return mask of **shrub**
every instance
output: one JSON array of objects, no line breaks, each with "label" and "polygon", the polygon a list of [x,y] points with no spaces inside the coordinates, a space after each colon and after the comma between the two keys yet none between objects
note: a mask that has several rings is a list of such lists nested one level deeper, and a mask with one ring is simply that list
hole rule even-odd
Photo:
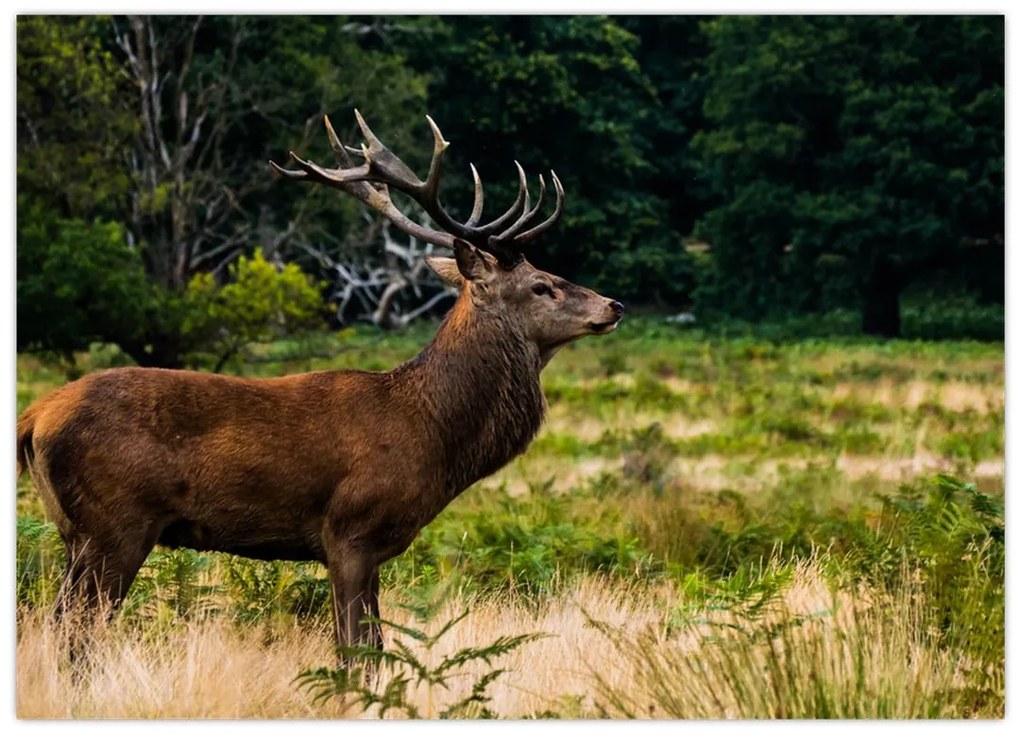
[{"label": "shrub", "polygon": [[324,307],[319,287],[293,262],[279,269],[264,259],[261,251],[257,250],[252,258],[242,257],[230,268],[230,282],[219,286],[212,274],[204,273],[193,276],[184,300],[189,310],[182,329],[197,351],[211,353],[215,358],[214,371],[218,371],[235,355],[249,343],[265,342],[322,325]]},{"label": "shrub", "polygon": [[1001,666],[1004,652],[1005,572],[1005,533],[1002,498],[978,492],[973,485],[945,475],[938,475],[930,479],[903,486],[897,495],[884,498],[883,529],[880,537],[898,549],[921,585],[916,589],[927,598],[937,625],[937,635],[944,644],[958,646],[983,663],[975,672],[982,676],[996,674],[985,666]]}]

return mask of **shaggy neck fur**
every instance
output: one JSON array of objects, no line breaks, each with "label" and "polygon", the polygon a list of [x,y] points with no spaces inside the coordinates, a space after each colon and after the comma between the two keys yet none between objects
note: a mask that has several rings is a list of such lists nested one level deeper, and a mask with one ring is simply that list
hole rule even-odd
[{"label": "shaggy neck fur", "polygon": [[479,479],[492,473],[524,451],[539,429],[545,412],[545,401],[541,391],[539,375],[543,362],[536,345],[527,340],[509,319],[479,312],[468,293],[463,293],[444,321],[433,340],[420,355],[399,369],[410,377],[434,423],[436,437],[444,457],[444,484],[454,496]]}]

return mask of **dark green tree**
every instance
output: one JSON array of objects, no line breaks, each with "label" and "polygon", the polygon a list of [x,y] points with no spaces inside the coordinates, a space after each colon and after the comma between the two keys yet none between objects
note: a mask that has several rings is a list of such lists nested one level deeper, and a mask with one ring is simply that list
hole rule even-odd
[{"label": "dark green tree", "polygon": [[704,113],[705,83],[703,68],[708,43],[701,27],[706,18],[687,15],[665,16],[643,15],[614,18],[640,41],[634,56],[653,87],[657,98],[642,132],[650,142],[652,170],[646,179],[648,191],[667,202],[669,218],[664,224],[674,231],[686,234],[691,232],[695,223],[713,203],[711,189],[700,176],[699,159],[690,146],[694,135],[707,126]]},{"label": "dark green tree", "polygon": [[713,244],[713,268],[702,294],[745,316],[787,309],[815,309],[848,300],[861,310],[864,332],[886,336],[899,335],[899,297],[907,286],[932,272],[965,262],[974,247],[1001,247],[1004,216],[1003,179],[1003,22],[1001,17],[729,16],[705,23],[710,50],[706,60],[707,90],[705,112],[711,127],[694,138],[705,175],[723,202],[701,220],[699,232]]},{"label": "dark green tree", "polygon": [[160,302],[159,293],[148,279],[138,250],[127,245],[124,228],[118,223],[64,218],[47,209],[23,206],[19,214],[17,260],[17,349],[33,348],[58,355],[74,366],[74,351],[86,349],[92,341],[129,343],[143,338],[146,327],[165,318],[171,305]]},{"label": "dark green tree", "polygon": [[72,362],[74,351],[85,348],[94,340],[126,342],[141,338],[148,320],[159,318],[159,292],[146,280],[139,249],[129,244],[124,228],[114,220],[128,200],[132,180],[124,163],[123,144],[134,132],[137,122],[122,100],[128,92],[114,55],[103,47],[98,32],[103,26],[101,19],[52,16],[22,16],[17,24],[17,346],[56,353]]}]

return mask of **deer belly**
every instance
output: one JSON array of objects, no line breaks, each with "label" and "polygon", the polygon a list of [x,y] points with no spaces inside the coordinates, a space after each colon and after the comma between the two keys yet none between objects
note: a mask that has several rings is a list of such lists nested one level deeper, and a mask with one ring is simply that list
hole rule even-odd
[{"label": "deer belly", "polygon": [[168,524],[161,533],[158,543],[171,548],[185,547],[201,551],[218,551],[260,560],[325,561],[325,556],[316,532],[250,532],[244,533],[213,527],[203,523],[185,520],[178,520]]}]

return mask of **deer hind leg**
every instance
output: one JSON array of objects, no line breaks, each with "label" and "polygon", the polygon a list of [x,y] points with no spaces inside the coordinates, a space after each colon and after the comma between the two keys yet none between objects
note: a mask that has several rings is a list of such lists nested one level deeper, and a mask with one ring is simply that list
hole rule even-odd
[{"label": "deer hind leg", "polygon": [[55,610],[58,618],[74,610],[96,617],[101,613],[111,615],[124,599],[143,562],[154,546],[158,533],[140,523],[127,533],[113,531],[85,533],[75,531],[65,535],[67,562]]},{"label": "deer hind leg", "polygon": [[79,682],[91,667],[89,663],[98,641],[102,639],[102,624],[110,619],[113,613],[123,600],[142,563],[154,544],[145,534],[133,533],[114,540],[115,536],[109,535],[64,534],[67,553],[67,565],[54,609],[54,617],[63,638],[74,679]]}]

